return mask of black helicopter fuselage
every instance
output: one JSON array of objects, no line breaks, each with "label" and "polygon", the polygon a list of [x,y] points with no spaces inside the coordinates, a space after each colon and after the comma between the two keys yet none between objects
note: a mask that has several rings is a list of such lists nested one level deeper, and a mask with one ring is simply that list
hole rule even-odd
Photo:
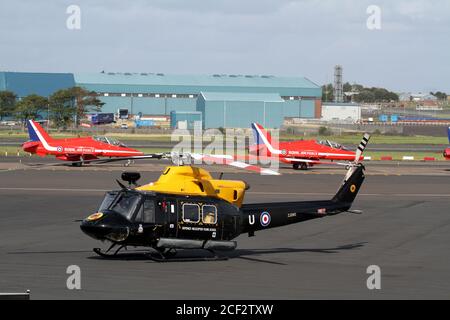
[{"label": "black helicopter fuselage", "polygon": [[358,166],[350,172],[335,196],[331,200],[244,204],[240,208],[221,199],[213,197],[191,196],[140,191],[129,189],[108,192],[105,197],[99,209],[100,213],[84,220],[80,225],[83,232],[98,240],[107,240],[122,246],[139,246],[174,249],[179,248],[187,249],[194,248],[234,248],[225,244],[241,234],[248,233],[251,237],[257,231],[337,214],[349,210],[364,180],[364,166]]}]

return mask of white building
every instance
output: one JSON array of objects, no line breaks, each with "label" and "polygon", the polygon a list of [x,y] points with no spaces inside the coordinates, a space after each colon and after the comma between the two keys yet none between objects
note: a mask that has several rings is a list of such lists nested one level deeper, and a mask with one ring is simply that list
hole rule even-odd
[{"label": "white building", "polygon": [[340,121],[353,122],[351,123],[357,122],[361,120],[361,107],[359,104],[351,103],[322,103],[322,115],[321,120],[326,121]]}]

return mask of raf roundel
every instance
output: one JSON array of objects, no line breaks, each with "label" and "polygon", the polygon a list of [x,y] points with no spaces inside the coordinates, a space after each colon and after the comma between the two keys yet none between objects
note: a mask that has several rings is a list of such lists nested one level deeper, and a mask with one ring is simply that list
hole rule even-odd
[{"label": "raf roundel", "polygon": [[58,152],[62,152],[63,150],[64,149],[60,146],[58,146],[57,149]]},{"label": "raf roundel", "polygon": [[260,217],[260,222],[263,227],[267,227],[270,223],[271,221],[271,217],[269,213],[267,212],[263,212]]}]

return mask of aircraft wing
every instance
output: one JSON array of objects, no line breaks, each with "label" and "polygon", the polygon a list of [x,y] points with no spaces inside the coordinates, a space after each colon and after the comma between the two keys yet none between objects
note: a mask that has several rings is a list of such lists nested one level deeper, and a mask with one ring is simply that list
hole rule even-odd
[{"label": "aircraft wing", "polygon": [[27,166],[34,167],[58,166],[65,166],[75,164],[87,164],[94,163],[100,164],[113,162],[133,160],[146,159],[160,159],[164,157],[164,154],[157,153],[159,154],[149,154],[140,156],[124,157],[103,158],[97,159],[86,160],[74,161],[70,161],[54,163],[27,164],[29,165]]}]

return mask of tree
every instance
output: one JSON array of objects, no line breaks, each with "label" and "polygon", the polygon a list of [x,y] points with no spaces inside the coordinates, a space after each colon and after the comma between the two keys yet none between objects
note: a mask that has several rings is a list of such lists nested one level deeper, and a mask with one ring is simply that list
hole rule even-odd
[{"label": "tree", "polygon": [[347,82],[343,84],[343,91],[345,92],[349,92],[353,91],[353,86],[348,82]]},{"label": "tree", "polygon": [[329,101],[333,101],[334,99],[334,89],[332,84],[322,85],[322,101],[326,102]]},{"label": "tree", "polygon": [[[373,87],[371,88],[365,87],[359,84],[353,84],[347,83],[343,84],[343,88],[344,92],[358,92],[353,97],[354,102],[383,102],[398,101],[399,98],[397,94],[386,89]],[[328,84],[323,86],[322,87],[322,101],[334,101],[333,90],[333,84]]]},{"label": "tree", "polygon": [[443,92],[438,91],[434,93],[432,92],[429,93],[434,96],[439,100],[446,100],[447,98],[447,94]]},{"label": "tree", "polygon": [[48,104],[48,99],[44,97],[34,94],[27,96],[22,99],[16,104],[15,111],[17,118],[24,122],[30,119],[36,119],[41,111],[47,110]]},{"label": "tree", "polygon": [[49,98],[49,109],[50,113],[49,117],[52,122],[58,127],[62,127],[65,129],[73,120],[77,112],[74,100],[72,94],[69,90],[65,89],[61,89],[52,94]]},{"label": "tree", "polygon": [[74,87],[69,89],[68,89],[73,97],[75,101],[76,109],[76,118],[75,123],[77,127],[81,118],[85,118],[86,113],[93,111],[97,112],[101,111],[101,107],[105,104],[98,99],[95,92],[86,90],[86,89],[79,87]]},{"label": "tree", "polygon": [[49,99],[50,113],[50,119],[54,122],[56,126],[65,128],[74,121],[76,126],[78,126],[80,120],[85,116],[87,112],[94,111],[100,111],[104,103],[99,100],[96,96],[96,93],[80,87],[71,87],[73,88],[64,89],[56,91]]},{"label": "tree", "polygon": [[358,95],[355,96],[355,101],[360,102],[369,102],[367,103],[375,102],[375,95],[370,89],[366,88],[364,88],[364,89],[360,91]]},{"label": "tree", "polygon": [[0,91],[0,121],[4,116],[11,115],[14,111],[15,105],[17,97],[13,92],[9,91]]}]

